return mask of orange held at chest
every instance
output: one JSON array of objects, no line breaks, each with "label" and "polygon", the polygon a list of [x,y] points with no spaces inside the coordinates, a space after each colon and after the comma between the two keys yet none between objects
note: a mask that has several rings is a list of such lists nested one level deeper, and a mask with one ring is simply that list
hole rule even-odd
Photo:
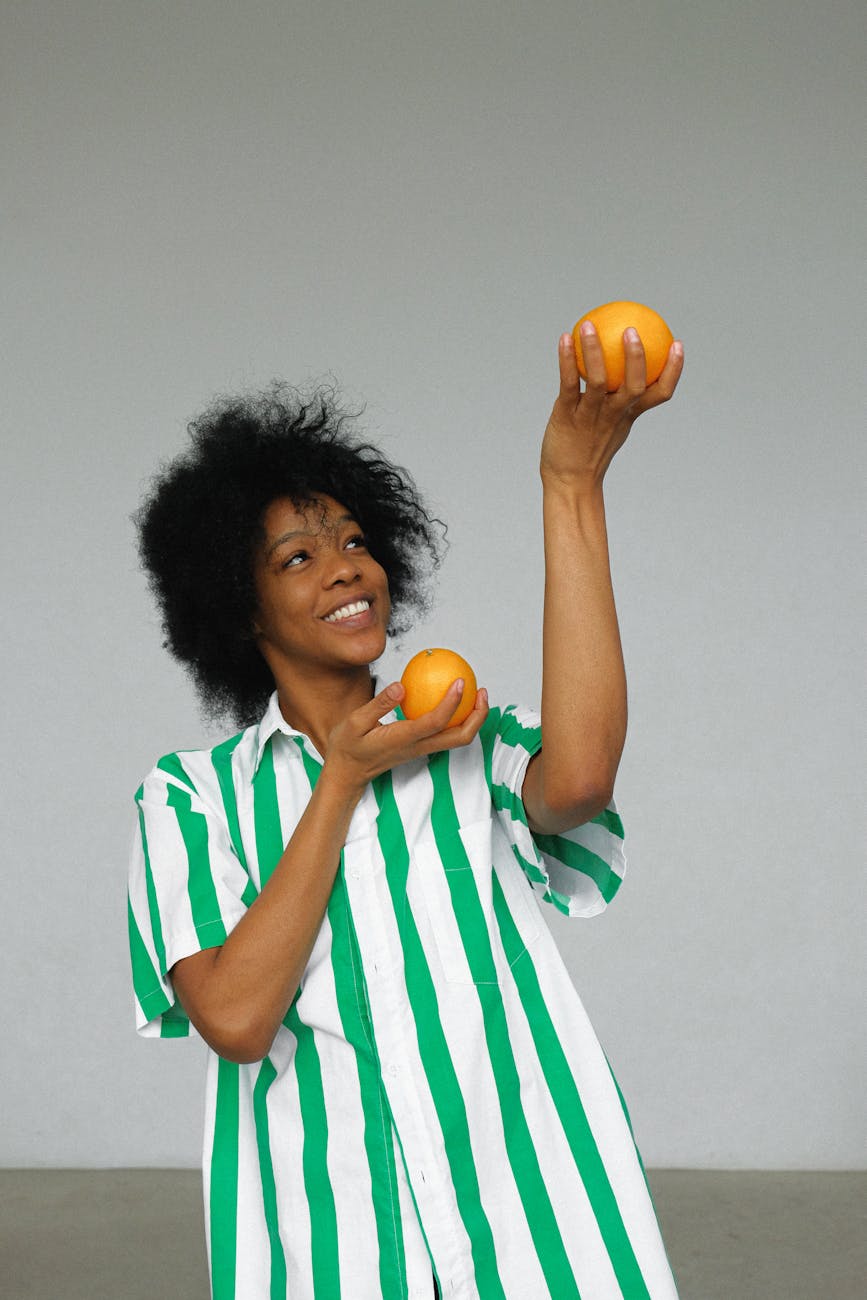
[{"label": "orange held at chest", "polygon": [[454,651],[442,648],[424,649],[414,656],[407,665],[400,680],[405,690],[405,697],[401,704],[401,708],[406,718],[414,719],[431,710],[439,704],[450,685],[458,678],[462,678],[465,684],[462,699],[448,723],[448,727],[456,726],[468,716],[474,706],[477,689],[475,674],[467,661]]}]

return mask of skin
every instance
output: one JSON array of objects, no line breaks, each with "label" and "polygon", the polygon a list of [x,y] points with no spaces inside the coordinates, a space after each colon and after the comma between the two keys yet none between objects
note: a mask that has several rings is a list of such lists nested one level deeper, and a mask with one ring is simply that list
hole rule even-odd
[{"label": "skin", "polygon": [[[220,1056],[246,1063],[264,1058],[297,991],[325,913],[352,815],[369,781],[405,761],[472,743],[487,715],[487,694],[480,689],[468,718],[458,727],[446,728],[463,691],[463,681],[454,682],[435,710],[415,720],[379,724],[404,695],[397,681],[374,697],[370,666],[384,652],[390,607],[386,574],[367,549],[359,527],[339,502],[325,496],[304,507],[282,497],[270,502],[254,567],[258,606],[252,630],[274,678],[283,717],[312,740],[325,762],[309,803],[266,886],[222,946],[181,959],[171,970],[175,989],[196,1028]],[[607,394],[602,352],[591,324],[581,327],[588,382],[582,392],[571,333],[559,340],[560,389],[544,434],[540,462],[546,571],[543,632],[542,726],[545,746],[528,764],[522,795],[532,829],[553,834],[590,820],[609,803],[626,734],[626,682],[611,580],[602,486],[606,471],[639,415],[671,398],[683,366],[682,344],[674,342],[661,378],[647,387],[643,347],[633,330],[625,333],[626,373],[622,388]],[[331,611],[364,597],[371,605],[365,613],[339,623],[325,621]]]}]

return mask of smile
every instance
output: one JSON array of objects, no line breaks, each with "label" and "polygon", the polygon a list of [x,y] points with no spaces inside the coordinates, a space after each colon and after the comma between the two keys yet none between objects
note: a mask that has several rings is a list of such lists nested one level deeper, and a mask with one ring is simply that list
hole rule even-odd
[{"label": "smile", "polygon": [[339,622],[365,612],[370,608],[370,602],[366,600],[360,600],[341,607],[324,618],[324,621],[331,623]]}]

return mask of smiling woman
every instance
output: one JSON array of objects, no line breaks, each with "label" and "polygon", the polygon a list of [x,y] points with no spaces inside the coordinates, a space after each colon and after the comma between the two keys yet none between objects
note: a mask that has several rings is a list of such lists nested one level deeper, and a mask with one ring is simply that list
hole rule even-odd
[{"label": "smiling woman", "polygon": [[541,447],[546,569],[542,712],[488,706],[486,691],[470,689],[468,716],[450,726],[464,692],[459,675],[416,718],[399,715],[404,684],[375,685],[371,668],[410,607],[419,605],[440,539],[408,476],[347,434],[345,419],[322,396],[305,404],[285,390],[214,408],[192,426],[194,449],[164,472],[140,515],[142,553],[163,610],[170,649],[189,667],[208,706],[229,708],[244,730],[211,749],[169,753],[156,763],[138,790],[128,914],[138,1031],[153,1038],[198,1033],[209,1045],[203,1166],[214,1300],[429,1300],[440,1292],[454,1300],[671,1300],[675,1293],[627,1114],[610,1069],[538,909],[540,900],[571,916],[595,916],[615,896],[623,877],[622,824],[610,796],[625,731],[625,685],[608,563],[600,480],[637,413],[671,396],[680,368],[674,354],[659,384],[646,388],[640,344],[629,343],[625,390],[606,396],[601,354],[585,339],[592,382],[581,396],[570,335],[560,344],[561,390]]},{"label": "smiling woman", "polygon": [[[258,581],[274,571],[274,557],[262,550],[280,541],[279,560],[297,566],[308,562],[287,553],[286,533],[301,530],[312,545],[319,531],[324,542],[337,519],[322,507],[325,498],[342,506],[343,525],[352,523],[364,546],[385,572],[392,609],[384,625],[389,636],[399,633],[428,604],[427,579],[441,559],[445,527],[426,512],[409,472],[386,461],[375,447],[352,435],[350,417],[339,408],[333,392],[323,388],[308,397],[281,383],[261,394],[215,403],[190,425],[192,448],[158,476],[137,515],[142,559],[162,612],[167,649],[190,670],[205,708],[215,718],[228,713],[239,726],[259,719],[275,685],[254,631]],[[256,556],[255,573],[248,557]],[[279,511],[290,512],[280,523]]]}]

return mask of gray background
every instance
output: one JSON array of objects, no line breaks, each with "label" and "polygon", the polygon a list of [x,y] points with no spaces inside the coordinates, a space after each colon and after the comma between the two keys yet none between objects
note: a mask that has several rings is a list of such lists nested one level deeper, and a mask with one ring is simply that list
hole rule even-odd
[{"label": "gray background", "polygon": [[587,307],[622,296],[656,305],[686,344],[687,370],[675,403],[643,418],[609,474],[607,493],[613,565],[630,686],[630,733],[616,793],[629,833],[630,879],[615,906],[594,922],[551,923],[628,1099],[645,1162],[660,1168],[856,1168],[864,1165],[863,1061],[858,1035],[863,987],[863,698],[856,658],[863,619],[863,277],[865,13],[861,4],[702,3],[395,3],[13,3],[2,3],[4,294],[4,844],[2,1164],[33,1166],[196,1165],[200,1148],[202,1044],[140,1042],[133,1033],[123,899],[134,789],[160,753],[213,740],[183,672],[169,660],[135,554],[130,515],[158,462],[183,448],[185,424],[215,392],[334,374],[350,403],[367,403],[362,427],[413,473],[452,531],[435,614],[384,665],[397,676],[407,654],[432,641],[462,650],[498,701],[538,702],[542,571],[537,449],[556,386],[556,339]]}]

